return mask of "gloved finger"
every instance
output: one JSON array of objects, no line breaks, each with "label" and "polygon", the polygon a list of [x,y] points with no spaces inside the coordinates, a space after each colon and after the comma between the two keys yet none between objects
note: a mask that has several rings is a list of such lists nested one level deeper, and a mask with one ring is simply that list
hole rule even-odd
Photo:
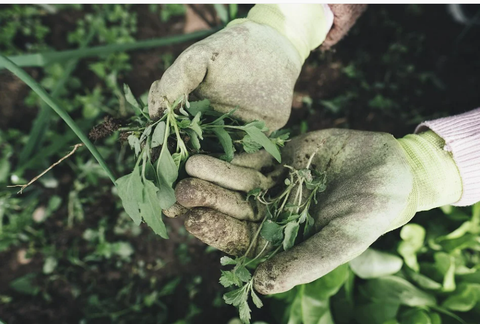
[{"label": "gloved finger", "polygon": [[234,165],[225,161],[208,156],[199,154],[191,157],[187,160],[185,168],[187,173],[191,176],[212,182],[222,187],[233,190],[246,192],[258,188],[265,190],[270,188],[275,185],[276,178],[272,177],[267,177],[258,171],[253,169]]},{"label": "gloved finger", "polygon": [[258,266],[254,275],[254,288],[262,294],[273,294],[287,291],[297,285],[308,283],[321,277],[364,252],[385,230],[388,226],[388,216],[383,220],[374,217],[366,218],[364,214],[352,214],[333,219],[327,226],[304,242],[286,251],[280,253]]},{"label": "gloved finger", "polygon": [[195,90],[205,77],[209,60],[208,53],[205,47],[200,44],[194,44],[184,51],[165,72],[160,80],[153,82],[149,91],[148,102],[149,114],[151,118],[156,118],[160,117],[161,113],[166,107],[167,102],[172,103],[183,95],[187,96],[194,90]]},{"label": "gloved finger", "polygon": [[256,255],[258,246],[263,246],[266,242],[259,239],[255,240],[251,248],[249,249],[250,244],[254,240],[259,224],[245,221],[241,221],[209,208],[194,208],[187,213],[187,217],[185,221],[185,228],[193,235],[205,243],[222,251],[230,255],[239,256],[244,255],[249,250],[248,256]]},{"label": "gloved finger", "polygon": [[262,215],[258,213],[254,213],[252,206],[240,193],[223,188],[207,181],[195,178],[186,178],[179,182],[176,187],[175,190],[176,197],[179,204],[187,208],[202,207],[207,207],[215,210],[240,220],[244,220],[257,221]]},{"label": "gloved finger", "polygon": [[244,153],[236,154],[233,159],[230,163],[235,165],[253,169],[260,171],[264,168],[270,167],[274,165],[275,163],[273,156],[265,150],[260,150],[254,153]]},{"label": "gloved finger", "polygon": [[176,218],[179,216],[186,214],[188,211],[188,209],[181,205],[177,203],[176,203],[169,208],[162,211],[164,215],[170,218]]}]

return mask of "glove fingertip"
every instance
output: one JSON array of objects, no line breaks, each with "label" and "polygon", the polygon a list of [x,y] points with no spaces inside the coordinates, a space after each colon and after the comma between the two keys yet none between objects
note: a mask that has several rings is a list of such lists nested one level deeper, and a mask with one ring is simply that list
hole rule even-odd
[{"label": "glove fingertip", "polygon": [[289,290],[295,286],[291,285],[282,278],[282,267],[278,267],[275,263],[270,260],[259,265],[256,270],[254,274],[254,289],[261,294],[266,295],[281,293]]}]

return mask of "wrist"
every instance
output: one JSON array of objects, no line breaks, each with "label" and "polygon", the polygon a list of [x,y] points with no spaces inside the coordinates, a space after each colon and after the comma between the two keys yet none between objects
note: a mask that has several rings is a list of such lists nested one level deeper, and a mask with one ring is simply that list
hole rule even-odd
[{"label": "wrist", "polygon": [[457,202],[462,197],[462,180],[459,172],[451,153],[444,150],[445,142],[442,138],[430,130],[417,135],[408,135],[398,141],[405,152],[409,163],[412,169],[414,180],[414,188],[412,194],[416,196],[410,201],[416,201],[416,211],[428,210],[437,207]]},{"label": "wrist", "polygon": [[313,4],[257,4],[250,10],[246,19],[238,19],[233,21],[228,25],[231,26],[240,23],[246,20],[261,24],[270,26],[290,41],[299,54],[303,63],[311,51],[321,45],[325,39],[333,23],[333,14],[327,5]]}]

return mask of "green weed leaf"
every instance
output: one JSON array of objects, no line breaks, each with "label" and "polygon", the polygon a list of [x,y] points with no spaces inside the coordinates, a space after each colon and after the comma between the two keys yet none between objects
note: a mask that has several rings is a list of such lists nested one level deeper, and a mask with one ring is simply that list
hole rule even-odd
[{"label": "green weed leaf", "polygon": [[222,147],[225,153],[223,157],[224,160],[228,161],[228,162],[232,160],[234,156],[234,149],[233,142],[230,136],[226,130],[221,128],[214,128],[213,131],[219,140]]},{"label": "green weed leaf", "polygon": [[281,163],[281,156],[277,146],[270,141],[270,140],[261,130],[254,126],[245,126],[243,128],[247,134],[251,137],[252,140],[256,142],[260,145],[268,152],[280,163]]},{"label": "green weed leaf", "polygon": [[140,154],[141,148],[140,142],[138,138],[137,137],[133,135],[129,135],[127,139],[130,146],[133,151],[134,149],[135,155],[136,156],[138,156]]},{"label": "green weed leaf", "polygon": [[270,242],[275,245],[279,244],[283,239],[284,235],[283,234],[283,227],[274,222],[270,220],[268,220],[263,223],[260,234],[264,239]]},{"label": "green weed leaf", "polygon": [[262,148],[262,145],[253,140],[250,135],[249,136],[248,134],[243,137],[242,142],[243,148],[246,153],[254,153],[258,151],[258,150]]},{"label": "green weed leaf", "polygon": [[151,147],[154,148],[164,144],[164,140],[166,128],[166,124],[164,121],[160,121],[156,126],[152,136],[152,140]]},{"label": "green weed leaf", "polygon": [[197,133],[195,132],[191,129],[187,129],[186,131],[190,138],[190,143],[193,148],[197,151],[201,149],[201,146]]},{"label": "green weed leaf", "polygon": [[296,222],[289,222],[286,226],[284,230],[285,235],[284,238],[283,243],[283,247],[285,251],[289,249],[294,245],[298,232],[299,228],[299,224]]},{"label": "green weed leaf", "polygon": [[147,224],[152,228],[155,233],[159,235],[163,238],[167,239],[168,237],[165,226],[162,220],[162,209],[159,202],[159,198],[160,198],[157,194],[158,188],[151,181],[147,180],[144,182],[143,193],[143,199],[140,203],[140,208],[143,218]]},{"label": "green weed leaf", "polygon": [[255,293],[253,289],[251,289],[251,296],[254,303],[257,308],[261,308],[263,307],[263,303],[256,293]]},{"label": "green weed leaf", "polygon": [[203,140],[202,129],[200,126],[200,122],[201,112],[199,112],[195,115],[194,119],[191,122],[189,127],[197,134],[199,138]]},{"label": "green weed leaf", "polygon": [[221,265],[225,266],[228,265],[236,265],[237,263],[237,261],[236,260],[231,258],[227,256],[223,256],[220,260]]},{"label": "green weed leaf", "polygon": [[251,273],[244,267],[246,266],[237,266],[234,271],[236,275],[241,281],[246,282],[250,281],[251,279]]},{"label": "green weed leaf", "polygon": [[142,108],[138,102],[135,98],[131,91],[131,90],[127,84],[124,84],[124,90],[125,98],[130,105],[134,108],[136,115],[142,115]]},{"label": "green weed leaf", "polygon": [[122,204],[124,208],[127,213],[132,219],[136,225],[140,225],[142,218],[141,218],[139,202],[143,201],[142,196],[143,185],[138,166],[132,171],[132,173],[124,176],[116,180],[118,194],[122,200]]},{"label": "green weed leaf", "polygon": [[223,297],[225,301],[225,303],[235,306],[239,306],[242,301],[246,300],[245,291],[246,290],[242,287],[237,289],[236,289],[229,292],[225,293]]},{"label": "green weed leaf", "polygon": [[178,176],[178,168],[166,146],[164,145],[161,152],[158,160],[156,169],[157,173],[157,178],[159,186],[158,198],[162,209],[167,209],[171,207],[176,201],[175,195],[174,191],[172,187]]},{"label": "green weed leaf", "polygon": [[199,112],[204,113],[209,110],[210,110],[210,101],[206,99],[204,99],[204,100],[192,102],[190,102],[190,107],[187,107],[188,112],[193,116],[196,116]]},{"label": "green weed leaf", "polygon": [[233,285],[240,286],[241,284],[241,282],[233,271],[221,271],[221,273],[222,273],[219,281],[222,286],[227,287],[229,287]]}]

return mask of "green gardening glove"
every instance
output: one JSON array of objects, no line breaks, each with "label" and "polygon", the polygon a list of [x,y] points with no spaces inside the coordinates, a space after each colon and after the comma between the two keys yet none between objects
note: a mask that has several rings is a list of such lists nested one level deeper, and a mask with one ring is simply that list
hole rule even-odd
[{"label": "green gardening glove", "polygon": [[320,45],[325,38],[333,19],[333,14],[322,5],[255,5],[250,11],[247,18],[234,20],[227,27],[211,36],[191,46],[182,53],[160,79],[151,85],[148,102],[150,117],[159,117],[166,106],[167,101],[171,103],[183,95],[187,96],[193,92],[198,99],[208,98],[213,108],[221,113],[225,113],[237,108],[234,116],[244,121],[263,120],[271,131],[278,129],[285,125],[290,115],[294,85],[299,75],[303,62],[312,50]]},{"label": "green gardening glove", "polygon": [[[426,210],[458,201],[462,194],[462,185],[459,173],[450,153],[443,150],[444,141],[430,130],[419,135],[410,135],[398,140],[389,134],[338,129],[329,129],[309,133],[292,139],[282,151],[282,162],[297,169],[304,169],[312,155],[311,168],[328,173],[326,190],[318,195],[318,203],[309,210],[315,221],[315,234],[301,244],[279,254],[259,265],[254,276],[254,288],[262,294],[270,294],[284,292],[297,285],[313,281],[361,254],[380,236],[409,222],[417,211]],[[187,160],[186,169],[191,177],[177,184],[176,193],[178,202],[189,210],[186,214],[186,229],[208,244],[233,255],[242,255],[252,239],[262,215],[255,207],[245,200],[244,193],[256,188],[266,189],[283,180],[277,166],[270,175],[262,173],[266,166],[273,165],[272,159],[264,152],[236,156],[231,164],[208,156],[196,155]],[[254,250],[264,245],[264,241],[258,243]]]}]

